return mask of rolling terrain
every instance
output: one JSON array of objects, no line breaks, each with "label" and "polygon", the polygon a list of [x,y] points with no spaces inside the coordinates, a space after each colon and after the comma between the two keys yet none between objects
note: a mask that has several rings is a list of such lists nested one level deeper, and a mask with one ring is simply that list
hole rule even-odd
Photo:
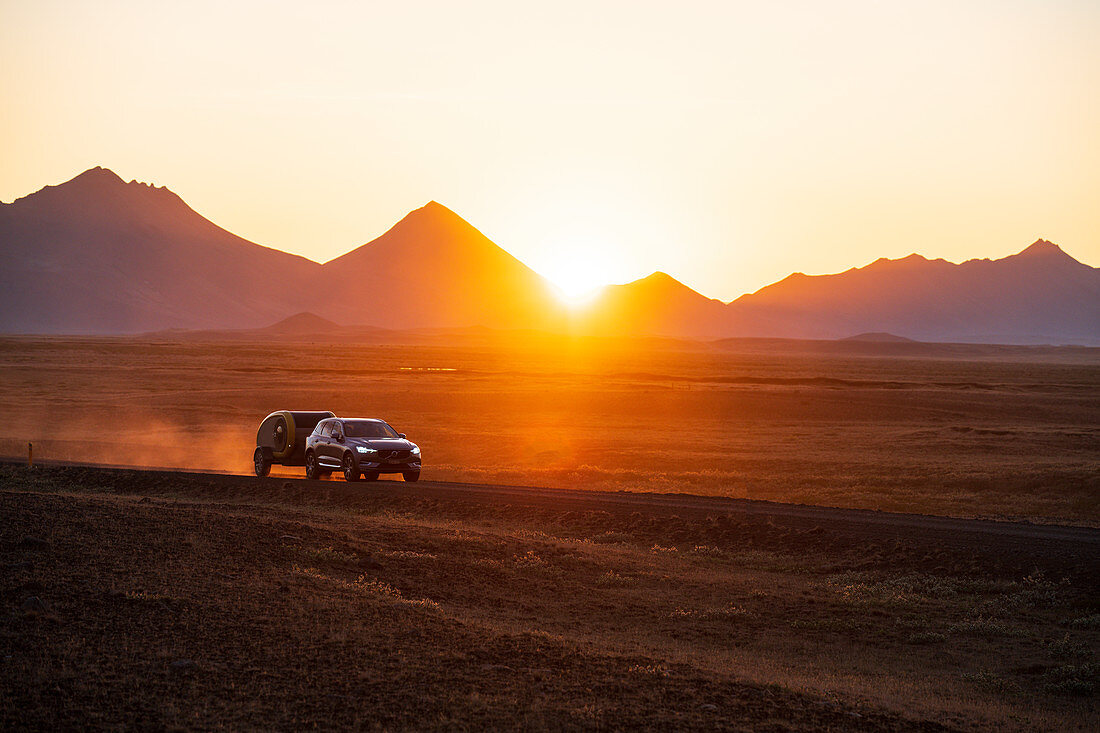
[{"label": "rolling terrain", "polygon": [[753,730],[1094,730],[1098,714],[1098,530],[955,520],[688,497],[387,481],[371,484],[53,466],[0,466],[0,661],[0,724],[37,727],[258,727],[471,728],[524,726],[531,729],[690,728]]}]

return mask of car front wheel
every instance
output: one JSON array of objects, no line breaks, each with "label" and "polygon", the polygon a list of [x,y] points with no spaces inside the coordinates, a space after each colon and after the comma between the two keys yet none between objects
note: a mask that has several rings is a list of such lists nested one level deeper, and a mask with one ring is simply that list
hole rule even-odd
[{"label": "car front wheel", "polygon": [[349,453],[345,453],[342,463],[342,469],[345,480],[349,482],[354,482],[359,480],[360,476],[360,472],[353,456]]},{"label": "car front wheel", "polygon": [[306,454],[306,478],[313,480],[320,478],[320,470],[314,453],[312,452]]},{"label": "car front wheel", "polygon": [[409,482],[414,482],[418,481],[420,475],[420,471],[412,471],[410,472],[404,472],[403,475],[404,481]]}]

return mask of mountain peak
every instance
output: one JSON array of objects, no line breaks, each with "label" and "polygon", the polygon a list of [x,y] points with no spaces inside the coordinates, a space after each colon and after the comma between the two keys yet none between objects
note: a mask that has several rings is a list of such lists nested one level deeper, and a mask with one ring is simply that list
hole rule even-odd
[{"label": "mountain peak", "polygon": [[844,338],[838,339],[842,341],[876,343],[917,343],[912,339],[885,332],[866,332]]},{"label": "mountain peak", "polygon": [[429,216],[437,218],[461,218],[455,212],[444,205],[434,200],[432,200],[422,206],[410,212],[409,216],[417,215],[420,216]]},{"label": "mountain peak", "polygon": [[1029,256],[1044,255],[1065,254],[1063,250],[1056,244],[1047,240],[1040,238],[1020,252],[1019,254]]},{"label": "mountain peak", "polygon": [[265,332],[285,334],[314,334],[336,330],[340,328],[338,324],[308,311],[298,313],[275,323],[263,329]]},{"label": "mountain peak", "polygon": [[96,166],[81,173],[66,183],[71,184],[78,183],[91,184],[120,184],[124,183],[123,179],[111,170],[100,166]]},{"label": "mountain peak", "polygon": [[60,184],[46,186],[17,200],[26,202],[32,205],[56,205],[60,202],[67,207],[87,207],[106,209],[111,206],[142,206],[145,202],[154,201],[161,207],[177,208],[186,205],[175,193],[165,187],[133,180],[127,183],[111,169],[95,166]]},{"label": "mountain peak", "polygon": [[694,291],[690,288],[672,276],[662,271],[656,271],[629,284],[651,290],[657,290],[671,292]]},{"label": "mountain peak", "polygon": [[680,282],[670,275],[662,271],[656,271],[638,281],[637,282],[658,285],[681,284]]},{"label": "mountain peak", "polygon": [[[879,270],[882,269],[900,269],[913,268],[927,265],[933,261],[917,253],[912,253],[907,256],[895,259],[880,257],[868,265],[865,269]],[[858,270],[862,268],[853,268],[853,270]]]},{"label": "mountain peak", "polygon": [[631,282],[621,287],[630,289],[637,293],[645,292],[648,297],[659,297],[684,298],[704,300],[711,300],[672,276],[662,271],[656,271],[647,276]]},{"label": "mountain peak", "polygon": [[390,231],[416,231],[422,236],[438,235],[442,231],[474,230],[473,226],[452,210],[436,201],[432,200],[420,207],[411,211],[402,218]]},{"label": "mountain peak", "polygon": [[1045,263],[1055,266],[1093,269],[1088,265],[1080,262],[1064,251],[1061,247],[1054,243],[1040,238],[1020,252],[1004,259],[1009,261],[1039,263]]}]

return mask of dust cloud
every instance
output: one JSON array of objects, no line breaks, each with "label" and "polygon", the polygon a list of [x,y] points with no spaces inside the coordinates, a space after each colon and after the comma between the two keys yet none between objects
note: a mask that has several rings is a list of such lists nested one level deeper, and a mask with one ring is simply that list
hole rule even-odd
[{"label": "dust cloud", "polygon": [[151,412],[111,410],[93,414],[55,416],[8,426],[0,440],[0,454],[12,457],[27,456],[29,443],[33,444],[33,456],[36,461],[60,461],[149,468],[163,468],[234,473],[250,473],[252,454],[255,444],[255,427],[205,422],[188,423],[170,420]]}]

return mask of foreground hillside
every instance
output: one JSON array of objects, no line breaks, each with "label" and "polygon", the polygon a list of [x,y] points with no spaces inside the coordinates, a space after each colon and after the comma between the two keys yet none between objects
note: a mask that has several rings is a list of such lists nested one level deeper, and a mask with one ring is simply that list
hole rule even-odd
[{"label": "foreground hillside", "polygon": [[[623,502],[578,491],[553,495],[382,483],[368,487],[331,482],[8,466],[0,476],[0,727],[11,728],[461,728],[602,729],[631,727],[787,730],[1093,729],[1098,723],[1096,654],[1100,643],[1096,543],[1092,531],[1012,527],[1007,535],[961,524],[942,547],[928,544],[941,531],[905,532],[851,515],[799,517],[725,504],[672,510],[658,502]],[[1020,532],[1035,535],[1010,554],[997,548]]]}]

